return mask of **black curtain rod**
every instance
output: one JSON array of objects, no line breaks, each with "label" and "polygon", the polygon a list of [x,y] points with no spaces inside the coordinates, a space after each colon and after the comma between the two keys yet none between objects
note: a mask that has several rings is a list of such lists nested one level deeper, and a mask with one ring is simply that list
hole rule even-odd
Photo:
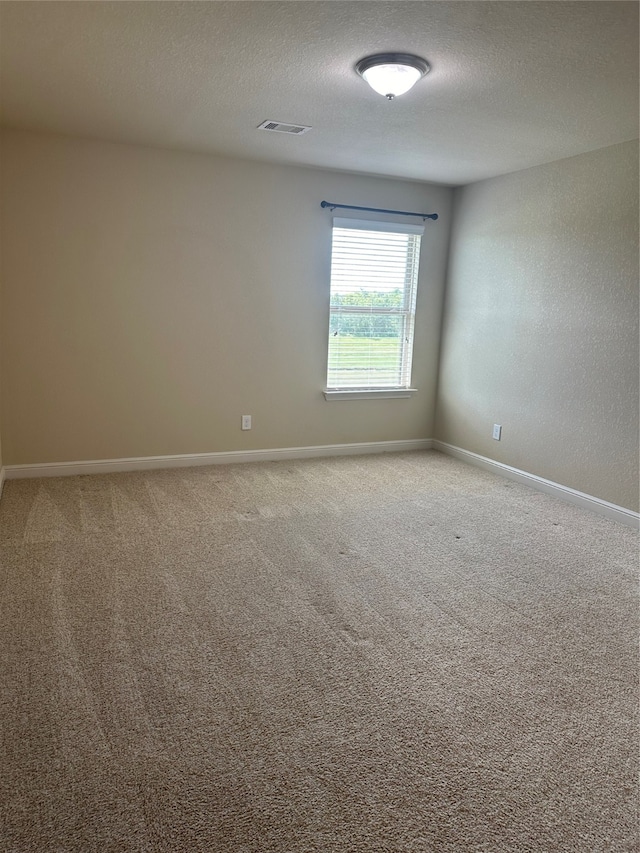
[{"label": "black curtain rod", "polygon": [[408,216],[414,216],[421,217],[423,220],[430,219],[435,221],[439,218],[437,213],[427,214],[403,211],[382,209],[332,203],[324,200],[320,203],[322,208],[329,208],[333,211],[337,208],[372,212],[390,214],[394,214]]}]

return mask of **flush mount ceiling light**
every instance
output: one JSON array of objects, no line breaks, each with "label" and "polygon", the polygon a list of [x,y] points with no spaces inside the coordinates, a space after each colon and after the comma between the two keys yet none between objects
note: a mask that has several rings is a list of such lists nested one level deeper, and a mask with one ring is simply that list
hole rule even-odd
[{"label": "flush mount ceiling light", "polygon": [[418,80],[430,71],[430,67],[426,60],[414,55],[394,53],[388,53],[369,56],[359,61],[354,70],[377,92],[390,100],[409,91]]}]

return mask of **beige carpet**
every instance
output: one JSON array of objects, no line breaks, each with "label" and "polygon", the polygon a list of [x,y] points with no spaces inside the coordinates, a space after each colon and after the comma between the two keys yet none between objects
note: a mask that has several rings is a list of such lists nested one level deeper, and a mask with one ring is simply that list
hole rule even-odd
[{"label": "beige carpet", "polygon": [[600,853],[638,850],[635,798],[637,743],[637,539],[634,531],[431,452],[230,466],[7,483],[0,508],[1,654],[0,849],[5,853],[104,853],[119,851],[222,853],[413,853],[465,851],[536,853]]}]

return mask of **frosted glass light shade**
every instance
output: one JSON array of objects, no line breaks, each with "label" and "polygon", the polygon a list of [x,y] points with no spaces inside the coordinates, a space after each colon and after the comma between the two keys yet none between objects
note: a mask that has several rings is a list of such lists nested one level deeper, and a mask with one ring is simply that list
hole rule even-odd
[{"label": "frosted glass light shade", "polygon": [[388,98],[404,94],[413,86],[422,75],[417,69],[403,65],[388,65],[375,66],[365,71],[362,75],[366,82],[378,93]]},{"label": "frosted glass light shade", "polygon": [[406,54],[381,54],[363,59],[357,64],[356,70],[371,87],[377,92],[390,100],[409,91],[416,82],[430,70],[427,62],[419,57]]}]

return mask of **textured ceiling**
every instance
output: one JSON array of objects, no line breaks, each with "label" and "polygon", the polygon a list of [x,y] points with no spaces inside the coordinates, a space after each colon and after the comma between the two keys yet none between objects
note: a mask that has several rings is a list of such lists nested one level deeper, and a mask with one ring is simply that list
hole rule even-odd
[{"label": "textured ceiling", "polygon": [[[467,183],[638,137],[638,3],[623,2],[413,2],[395,1],[259,2],[0,2],[1,117],[4,125],[167,147],[454,184]],[[366,54],[384,51],[414,52],[427,58],[433,69],[409,94],[390,102],[373,93],[352,68]],[[301,138],[257,131],[256,126],[266,118],[314,126]]]}]

